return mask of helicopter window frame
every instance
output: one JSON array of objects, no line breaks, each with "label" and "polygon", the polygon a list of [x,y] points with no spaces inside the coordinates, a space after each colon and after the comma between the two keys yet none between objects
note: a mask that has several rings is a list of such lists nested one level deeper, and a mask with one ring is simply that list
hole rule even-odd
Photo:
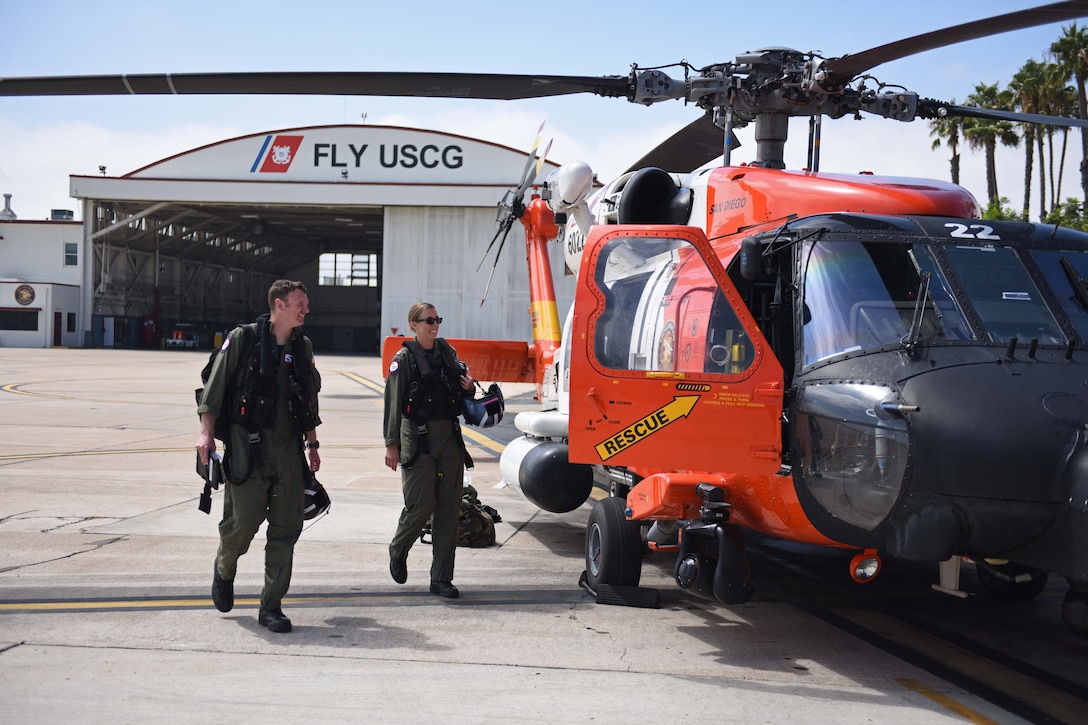
[{"label": "helicopter window frame", "polygon": [[[1041,251],[1034,245],[1010,242],[998,244],[973,244],[947,243],[940,246],[944,261],[955,277],[958,291],[973,310],[972,320],[983,335],[980,339],[991,344],[1003,345],[1015,338],[1022,341],[1035,340],[1042,346],[1064,346],[1067,341],[1067,331],[1061,319],[1067,313],[1055,314],[1055,306],[1051,300],[1057,294],[1051,278],[1039,267],[1034,252]],[[987,274],[988,279],[983,280],[977,269],[966,263],[966,254],[992,254],[991,264],[1000,254],[1017,263],[1004,265],[997,271],[1007,273],[995,280],[993,274]],[[1035,335],[1022,334],[1025,325],[1038,324]],[[1050,339],[1045,339],[1040,333],[1044,322]]]},{"label": "helicopter window frame", "polygon": [[[738,381],[754,375],[763,353],[761,344],[751,336],[759,331],[753,319],[741,319],[736,310],[747,310],[723,269],[720,279],[695,245],[683,236],[638,233],[616,236],[600,245],[593,261],[593,287],[599,303],[588,319],[590,359],[610,376],[656,376],[660,375]],[[685,278],[687,282],[680,291],[676,285]]]},{"label": "helicopter window frame", "polygon": [[[1053,294],[1057,305],[1080,341],[1088,340],[1088,251],[1063,244],[1061,246],[1042,248],[1033,245],[1029,250],[1029,257],[1037,267],[1046,285]],[[1063,321],[1059,316],[1059,324]]]},{"label": "helicopter window frame", "polygon": [[[799,243],[794,251],[802,288],[796,298],[797,338],[800,348],[799,364],[803,370],[840,357],[894,349],[908,344],[911,335],[928,345],[969,343],[977,340],[977,334],[969,322],[931,240],[922,240],[915,236],[881,235],[867,231],[855,233],[833,232],[816,235]],[[909,266],[901,265],[903,255],[910,262]],[[923,277],[928,278],[928,288],[921,284]]]}]

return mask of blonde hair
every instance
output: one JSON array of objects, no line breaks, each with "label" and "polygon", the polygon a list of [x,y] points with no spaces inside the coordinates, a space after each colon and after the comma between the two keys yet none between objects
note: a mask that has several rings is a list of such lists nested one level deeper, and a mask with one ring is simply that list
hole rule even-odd
[{"label": "blonde hair", "polygon": [[420,315],[427,309],[436,309],[432,303],[426,302],[420,302],[411,306],[408,313],[409,328],[411,329],[411,323],[419,321]]}]

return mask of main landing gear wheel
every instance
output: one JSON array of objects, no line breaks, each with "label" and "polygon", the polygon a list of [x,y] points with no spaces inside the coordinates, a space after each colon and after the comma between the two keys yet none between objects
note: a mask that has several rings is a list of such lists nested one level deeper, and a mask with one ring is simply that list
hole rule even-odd
[{"label": "main landing gear wheel", "polygon": [[[1045,588],[1049,577],[1048,572],[1012,563],[992,567],[996,574],[986,566],[976,564],[976,570],[981,586],[988,597],[1002,601],[1025,602],[1035,599]],[[1012,578],[1021,578],[1026,575],[1030,577],[1021,581],[1013,581]]]},{"label": "main landing gear wheel", "polygon": [[1068,629],[1082,636],[1088,635],[1088,592],[1071,589],[1066,594],[1063,600],[1061,609],[1063,621]]},{"label": "main landing gear wheel", "polygon": [[601,584],[621,586],[638,586],[641,570],[642,541],[640,525],[626,518],[624,500],[610,496],[595,503],[588,520],[586,539],[586,576],[588,585],[595,593]]}]

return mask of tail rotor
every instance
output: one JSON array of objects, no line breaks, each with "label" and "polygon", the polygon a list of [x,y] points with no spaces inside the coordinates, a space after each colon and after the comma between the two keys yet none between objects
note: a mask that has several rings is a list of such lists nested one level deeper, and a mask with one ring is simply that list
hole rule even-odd
[{"label": "tail rotor", "polygon": [[479,271],[495,243],[499,242],[485,289],[480,304],[484,305],[506,239],[515,221],[519,220],[525,212],[524,195],[540,174],[553,141],[549,140],[542,154],[538,153],[543,129],[546,122],[542,122],[527,159],[517,186],[508,190],[498,204],[497,221],[497,229],[476,270]]}]

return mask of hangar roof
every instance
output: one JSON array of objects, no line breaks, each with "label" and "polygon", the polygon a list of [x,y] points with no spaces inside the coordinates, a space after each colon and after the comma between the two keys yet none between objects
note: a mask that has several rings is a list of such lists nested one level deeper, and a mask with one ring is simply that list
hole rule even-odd
[{"label": "hangar roof", "polygon": [[[297,266],[324,252],[372,252],[382,250],[384,205],[495,207],[506,190],[518,183],[526,167],[526,152],[471,138],[425,130],[389,126],[341,125],[295,128],[248,135],[189,150],[120,176],[70,176],[71,196],[95,203],[92,238],[147,251],[157,250],[186,258],[206,258],[219,264],[269,271]],[[542,176],[557,166],[547,163]]]}]

